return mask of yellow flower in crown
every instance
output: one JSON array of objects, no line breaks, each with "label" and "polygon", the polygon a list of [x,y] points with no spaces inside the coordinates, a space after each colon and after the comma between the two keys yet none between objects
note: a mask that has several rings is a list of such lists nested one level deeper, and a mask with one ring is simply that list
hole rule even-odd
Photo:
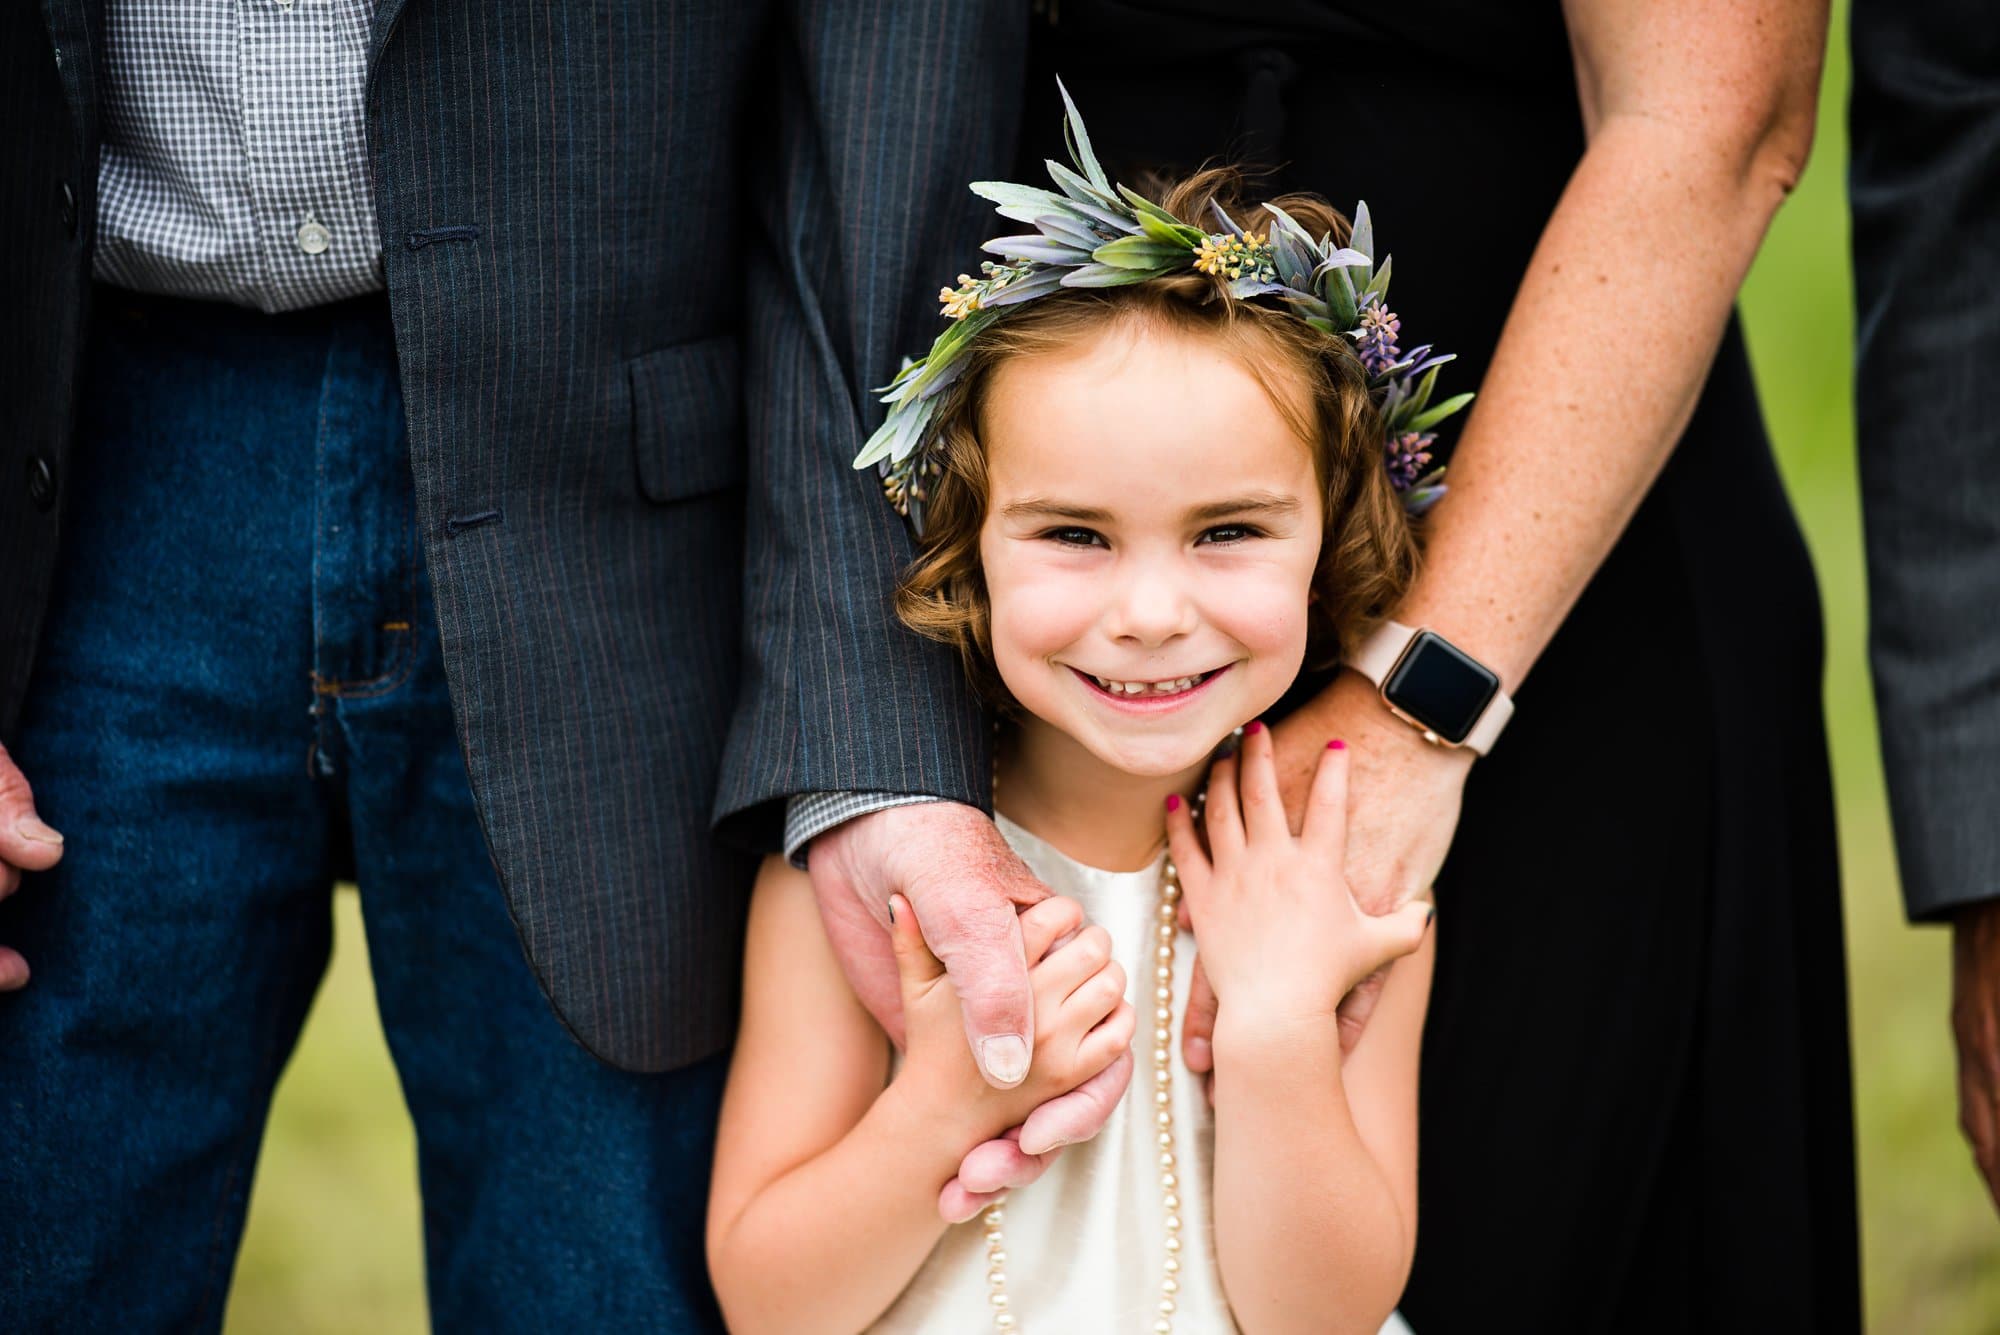
[{"label": "yellow flower in crown", "polygon": [[940,288],[941,315],[954,320],[962,319],[972,311],[977,309],[981,292],[979,284],[967,274],[960,274],[959,285],[956,289],[950,287]]},{"label": "yellow flower in crown", "polygon": [[1255,283],[1276,282],[1275,249],[1259,237],[1234,233],[1219,233],[1206,236],[1195,249],[1193,267],[1199,272],[1232,280],[1245,279]]},{"label": "yellow flower in crown", "polygon": [[985,307],[987,300],[1025,272],[1025,266],[1009,266],[987,261],[981,264],[982,277],[978,278],[962,273],[958,277],[958,287],[940,288],[941,315],[953,320],[961,320]]}]

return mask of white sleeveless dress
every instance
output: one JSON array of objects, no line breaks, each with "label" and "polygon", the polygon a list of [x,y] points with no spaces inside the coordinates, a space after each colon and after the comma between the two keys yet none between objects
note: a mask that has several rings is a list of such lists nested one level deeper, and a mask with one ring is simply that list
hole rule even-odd
[{"label": "white sleeveless dress", "polygon": [[[1091,920],[1108,928],[1142,1022],[1132,1091],[1093,1141],[1065,1149],[1039,1181],[1009,1194],[1004,1225],[1009,1306],[1021,1335],[1144,1335],[1158,1319],[1165,1235],[1150,1100],[1137,1097],[1151,1087],[1149,1020],[1153,951],[1161,862],[1139,872],[1109,872],[1080,864],[1000,815],[995,822],[1011,846],[1054,892],[1079,900]],[[1175,952],[1172,1106],[1179,1166],[1183,1250],[1173,1324],[1177,1335],[1236,1335],[1215,1259],[1212,1223],[1213,1119],[1200,1085],[1180,1063],[1178,1037],[1194,951],[1193,936],[1182,931]],[[880,1335],[976,1335],[993,1330],[983,1226],[977,1219],[948,1229],[910,1285],[869,1330]],[[1401,1319],[1392,1315],[1383,1335],[1410,1335]]]}]

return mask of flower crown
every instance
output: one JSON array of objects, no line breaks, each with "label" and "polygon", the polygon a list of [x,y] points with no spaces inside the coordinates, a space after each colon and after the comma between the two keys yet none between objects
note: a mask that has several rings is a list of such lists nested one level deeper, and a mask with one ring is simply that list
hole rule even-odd
[{"label": "flower crown", "polygon": [[1076,106],[1058,80],[1065,107],[1065,137],[1074,168],[1046,162],[1057,191],[1004,182],[973,182],[970,190],[997,205],[1000,216],[1033,225],[1035,232],[989,240],[981,248],[1003,260],[982,262],[980,278],[961,273],[957,287],[941,289],[942,314],[954,321],[920,360],[908,361],[881,394],[891,410],[854,460],[855,469],[878,466],[888,499],[921,535],[928,480],[940,475],[934,421],[940,395],[964,370],[963,354],[982,330],[1015,308],[1060,289],[1125,286],[1192,270],[1222,278],[1235,298],[1274,297],[1315,328],[1351,339],[1378,403],[1385,431],[1384,464],[1408,514],[1422,514],[1445,492],[1442,466],[1430,468],[1435,427],[1473,400],[1469,392],[1432,404],[1438,370],[1455,355],[1434,353],[1430,344],[1402,352],[1399,317],[1385,304],[1392,268],[1388,257],[1375,267],[1371,220],[1365,202],[1356,208],[1348,245],[1335,249],[1330,235],[1316,240],[1277,205],[1262,206],[1272,217],[1268,239],[1240,226],[1218,205],[1211,205],[1222,230],[1211,234],[1181,222],[1153,201],[1109,179],[1097,160]]}]

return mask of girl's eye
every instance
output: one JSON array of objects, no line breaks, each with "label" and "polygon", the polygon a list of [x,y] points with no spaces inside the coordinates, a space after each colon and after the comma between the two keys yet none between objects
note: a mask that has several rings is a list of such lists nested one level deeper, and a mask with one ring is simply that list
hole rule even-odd
[{"label": "girl's eye", "polygon": [[1064,546],[1085,547],[1105,546],[1102,536],[1090,529],[1078,527],[1065,527],[1047,530],[1040,536]]},{"label": "girl's eye", "polygon": [[1242,524],[1218,525],[1204,531],[1197,542],[1212,544],[1232,544],[1261,536],[1263,532],[1253,526]]}]

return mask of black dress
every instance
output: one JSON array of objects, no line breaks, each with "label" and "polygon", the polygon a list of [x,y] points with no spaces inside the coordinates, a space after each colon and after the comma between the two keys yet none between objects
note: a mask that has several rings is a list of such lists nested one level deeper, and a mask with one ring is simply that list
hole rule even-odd
[{"label": "black dress", "polygon": [[[1663,475],[1523,687],[1508,735],[1472,771],[1455,846],[1437,884],[1440,956],[1423,1060],[1420,1244],[1404,1311],[1417,1331],[1856,1330],[1860,1318],[1839,874],[1821,703],[1821,620],[1814,575],[1765,438],[1741,336],[1732,323],[1696,414]],[[1393,302],[1408,334],[1461,354],[1446,373],[1452,392],[1478,385],[1534,245],[1584,147],[1568,41],[1558,4],[1435,0],[1397,4],[1062,1],[1036,23],[1020,180],[1040,180],[1042,157],[1063,157],[1055,74],[1063,76],[1113,176],[1132,183],[1145,168],[1182,172],[1214,156],[1281,164],[1271,186],[1370,203],[1379,247],[1396,256]],[[1678,294],[1665,290],[1632,320],[1674,320]],[[1688,245],[1701,244],[1702,219],[1687,218]]]}]

